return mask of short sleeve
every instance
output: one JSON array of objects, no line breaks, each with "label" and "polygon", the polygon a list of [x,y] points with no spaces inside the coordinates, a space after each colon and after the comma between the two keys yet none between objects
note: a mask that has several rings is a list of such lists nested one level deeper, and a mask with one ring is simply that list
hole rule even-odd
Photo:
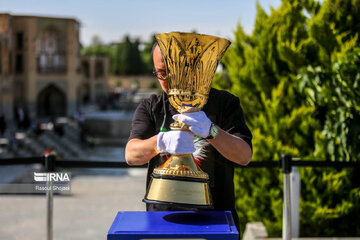
[{"label": "short sleeve", "polygon": [[155,124],[151,116],[151,109],[150,102],[147,100],[143,100],[139,105],[135,111],[132,121],[132,126],[131,128],[129,140],[136,138],[139,139],[147,139],[155,135],[154,131],[155,127]]},{"label": "short sleeve", "polygon": [[223,114],[221,120],[221,128],[226,131],[241,138],[248,143],[251,149],[252,149],[252,135],[250,130],[247,126],[245,120],[243,111],[240,104],[240,100],[236,97],[230,94],[226,97],[226,101],[224,103],[224,108]]}]

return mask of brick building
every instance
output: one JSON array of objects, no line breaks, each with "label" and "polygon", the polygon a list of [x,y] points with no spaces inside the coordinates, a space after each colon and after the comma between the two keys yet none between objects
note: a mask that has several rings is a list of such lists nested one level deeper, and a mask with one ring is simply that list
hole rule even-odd
[{"label": "brick building", "polygon": [[[0,16],[0,115],[2,111],[10,121],[21,108],[31,119],[43,117],[71,116],[77,109],[78,100],[85,94],[94,96],[95,89],[102,89],[106,93],[107,85],[108,59],[104,58],[93,60],[81,59],[79,38],[80,24],[76,19],[32,16],[11,15],[3,12]],[[89,69],[82,71],[82,62],[89,62]],[[92,73],[87,77],[88,72]]]}]

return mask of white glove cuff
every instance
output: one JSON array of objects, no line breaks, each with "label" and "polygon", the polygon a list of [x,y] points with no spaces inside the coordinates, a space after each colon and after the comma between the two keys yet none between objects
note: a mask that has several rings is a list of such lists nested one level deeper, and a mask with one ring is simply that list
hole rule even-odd
[{"label": "white glove cuff", "polygon": [[166,151],[165,150],[165,145],[163,140],[164,132],[159,132],[157,136],[157,143],[156,150],[161,153],[162,152]]},{"label": "white glove cuff", "polygon": [[194,141],[194,137],[193,133],[185,131],[170,131],[168,132],[160,132],[157,136],[157,143],[156,150],[159,152],[166,152],[172,154],[180,155],[181,154],[186,154],[195,152],[196,149],[195,149],[193,141]]}]

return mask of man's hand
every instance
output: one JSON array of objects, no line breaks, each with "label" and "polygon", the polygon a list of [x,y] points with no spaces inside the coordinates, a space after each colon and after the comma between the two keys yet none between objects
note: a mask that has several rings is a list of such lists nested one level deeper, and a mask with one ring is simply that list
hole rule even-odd
[{"label": "man's hand", "polygon": [[[221,154],[226,158],[231,161],[241,165],[247,165],[251,161],[252,155],[252,151],[249,145],[244,140],[237,136],[230,134],[219,127],[217,127],[218,131],[218,134],[216,138],[210,139],[208,140],[213,147]],[[190,130],[199,137],[206,138],[210,135],[211,121],[202,110],[199,112],[177,114],[173,116],[173,119],[186,124],[190,126]]]},{"label": "man's hand", "polygon": [[176,155],[193,153],[197,149],[195,149],[193,141],[194,141],[195,137],[191,132],[185,131],[181,131],[171,130],[173,131],[164,132],[160,132],[157,137],[157,147],[156,147],[158,152],[167,152],[171,154],[176,154]]},{"label": "man's hand", "polygon": [[173,119],[186,124],[190,126],[190,130],[195,134],[203,138],[207,138],[208,137],[210,133],[211,121],[202,110],[198,112],[186,113],[181,114],[177,114],[173,116]]}]

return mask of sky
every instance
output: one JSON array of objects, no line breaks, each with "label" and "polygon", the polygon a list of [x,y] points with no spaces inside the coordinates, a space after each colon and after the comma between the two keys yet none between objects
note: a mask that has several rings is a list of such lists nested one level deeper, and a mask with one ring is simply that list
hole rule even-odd
[{"label": "sky", "polygon": [[[87,0],[0,0],[0,13],[7,13],[15,15],[35,15],[56,17],[75,18],[81,23],[80,36],[81,43],[86,46],[90,44],[93,36],[98,35],[103,42],[106,43],[121,41],[126,34],[133,38],[138,37],[143,41],[149,41],[152,34],[156,33],[177,31],[188,32],[195,30],[199,33],[219,36],[233,40],[233,31],[236,30],[237,24],[241,24],[246,33],[251,33],[253,28],[256,14],[256,0],[183,0],[179,1],[169,0],[105,0],[101,1]],[[280,4],[282,0],[257,0],[266,11],[270,13],[270,6],[277,8]]]}]

